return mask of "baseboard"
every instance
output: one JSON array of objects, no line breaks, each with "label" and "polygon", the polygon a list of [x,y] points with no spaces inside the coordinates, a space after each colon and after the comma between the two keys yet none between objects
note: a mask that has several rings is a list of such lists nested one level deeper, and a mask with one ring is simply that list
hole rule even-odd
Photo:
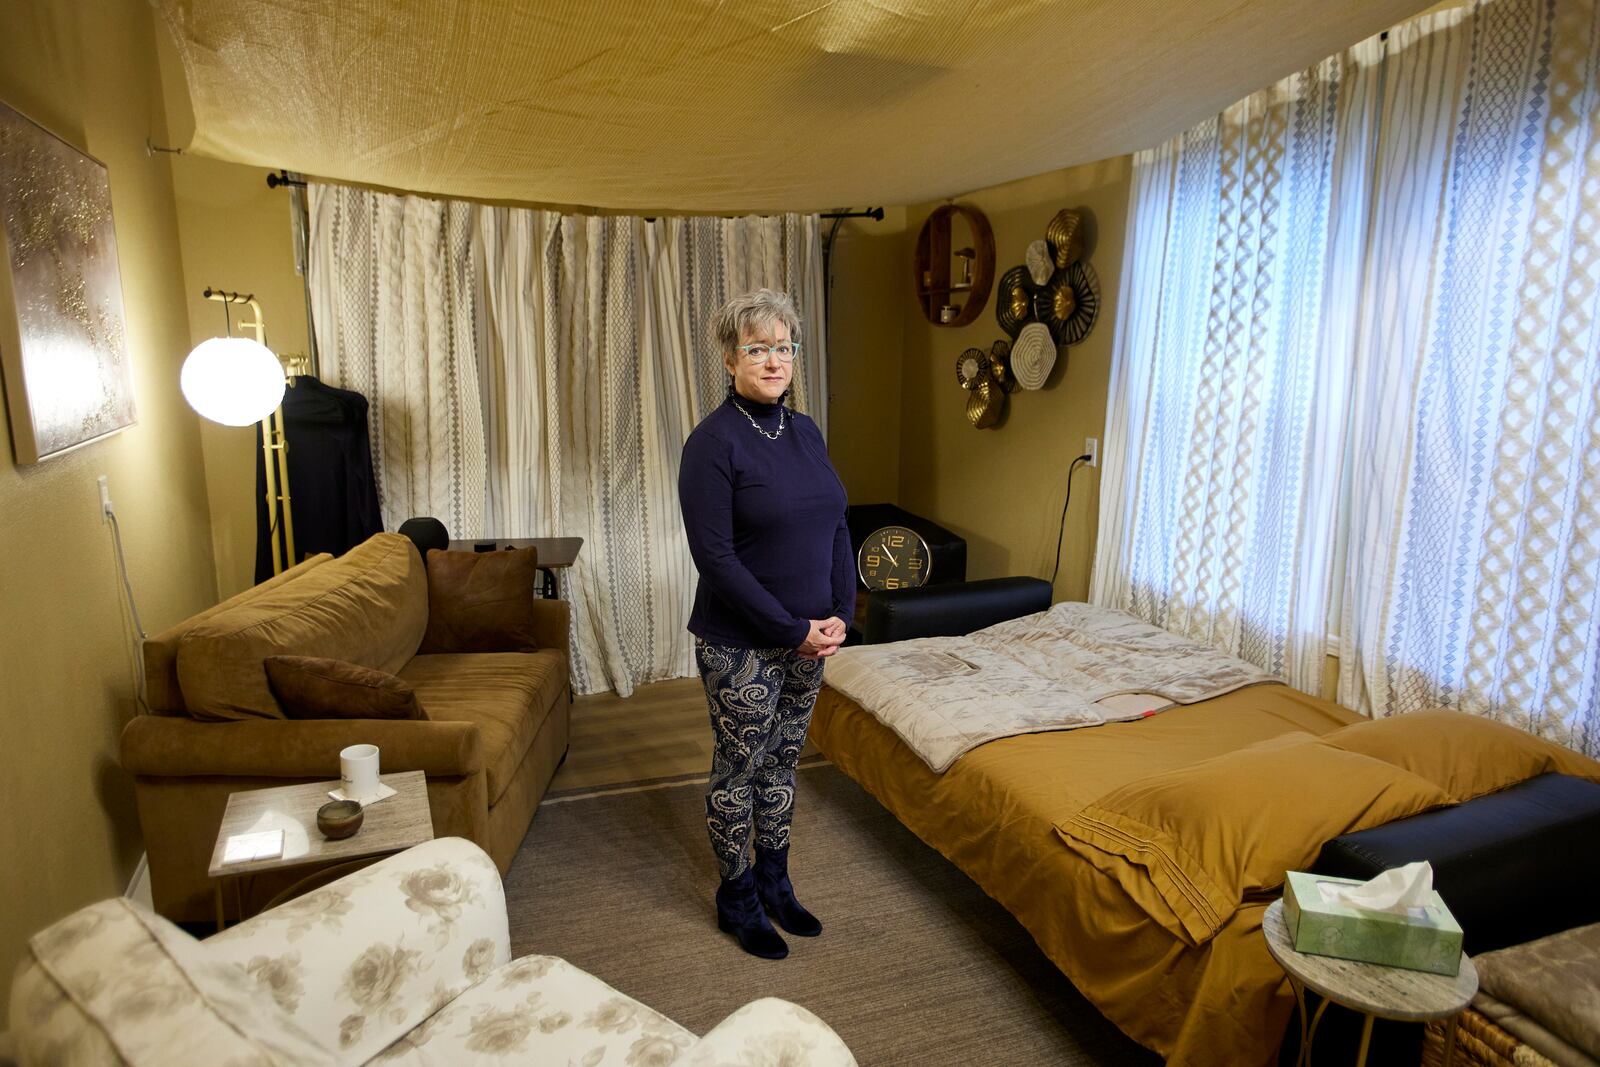
[{"label": "baseboard", "polygon": [[153,910],[153,901],[149,879],[149,871],[146,853],[142,853],[123,896],[140,903]]}]

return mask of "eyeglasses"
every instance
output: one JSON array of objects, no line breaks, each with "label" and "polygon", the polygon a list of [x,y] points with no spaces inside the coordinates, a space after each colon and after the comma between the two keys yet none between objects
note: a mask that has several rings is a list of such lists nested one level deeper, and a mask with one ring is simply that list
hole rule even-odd
[{"label": "eyeglasses", "polygon": [[737,346],[745,355],[746,361],[751,364],[765,363],[770,356],[776,356],[781,363],[790,363],[800,355],[800,344],[796,342],[786,342],[775,345],[768,345],[759,343]]}]

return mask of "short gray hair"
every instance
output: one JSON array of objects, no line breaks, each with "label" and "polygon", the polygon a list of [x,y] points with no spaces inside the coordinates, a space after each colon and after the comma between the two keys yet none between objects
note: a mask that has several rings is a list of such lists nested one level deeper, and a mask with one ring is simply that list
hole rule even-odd
[{"label": "short gray hair", "polygon": [[791,338],[798,343],[800,332],[799,315],[792,300],[787,294],[763,288],[730,299],[716,314],[712,323],[713,336],[724,357],[731,357],[738,347],[741,337],[763,325],[778,322],[788,327]]}]

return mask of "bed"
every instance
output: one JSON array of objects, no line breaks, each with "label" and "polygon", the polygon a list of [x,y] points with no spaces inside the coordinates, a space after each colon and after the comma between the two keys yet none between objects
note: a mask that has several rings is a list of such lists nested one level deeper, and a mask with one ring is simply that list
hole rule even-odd
[{"label": "bed", "polygon": [[[1272,1062],[1293,1004],[1286,981],[1266,950],[1260,929],[1264,908],[1279,895],[1283,867],[1308,866],[1323,841],[1342,833],[1483,793],[1550,769],[1600,779],[1600,764],[1497,723],[1443,711],[1370,722],[1340,707],[1277,684],[1257,684],[1147,717],[1082,729],[1025,733],[979,744],[937,773],[893,730],[832,684],[822,687],[810,733],[821,751],[923,840],[952,861],[1015,916],[1074,985],[1130,1037],[1178,1064],[1252,1065]],[[1340,793],[1353,768],[1355,778],[1372,771],[1388,777],[1336,812],[1316,797]],[[1238,866],[1235,881],[1173,877],[1172,855],[1212,868]],[[1165,827],[1139,841],[1122,831],[1131,817]],[[1305,771],[1294,761],[1310,755],[1329,767]],[[1441,745],[1431,740],[1442,727],[1453,740]],[[909,651],[928,647],[928,641],[898,642]],[[1151,815],[1150,804],[1165,805],[1169,817]]]}]

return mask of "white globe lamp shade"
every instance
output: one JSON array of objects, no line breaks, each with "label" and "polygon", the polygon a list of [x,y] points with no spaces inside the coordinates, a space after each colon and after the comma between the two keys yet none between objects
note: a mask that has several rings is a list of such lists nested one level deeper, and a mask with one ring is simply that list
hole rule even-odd
[{"label": "white globe lamp shade", "polygon": [[282,364],[265,345],[251,339],[232,337],[208,339],[197,346],[185,360],[180,376],[180,387],[190,406],[202,416],[224,425],[247,426],[264,420],[279,406],[285,393],[286,379]]}]

